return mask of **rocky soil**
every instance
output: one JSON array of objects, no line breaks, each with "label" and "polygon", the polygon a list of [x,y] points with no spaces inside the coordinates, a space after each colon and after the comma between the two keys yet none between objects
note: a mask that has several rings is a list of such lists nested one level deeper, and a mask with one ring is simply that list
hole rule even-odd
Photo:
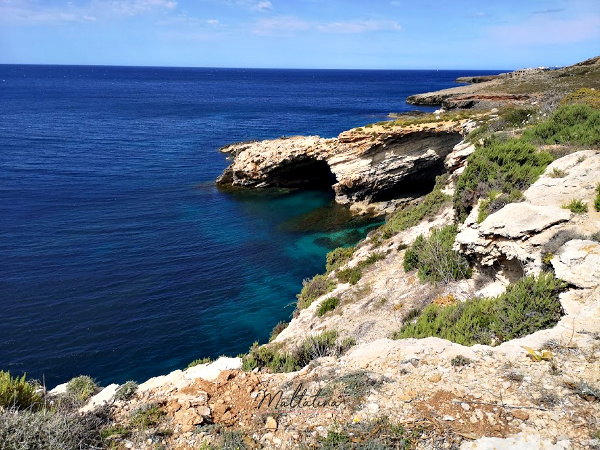
[{"label": "rocky soil", "polygon": [[[477,224],[477,207],[462,227],[455,246],[476,261],[481,270],[470,280],[434,287],[420,283],[414,273],[405,273],[402,264],[405,248],[420,234],[453,221],[453,211],[448,205],[438,216],[380,242],[368,237],[360,246],[346,266],[355,265],[377,251],[386,257],[365,269],[358,284],[342,284],[301,311],[273,343],[284,348],[292,348],[306,336],[334,328],[343,337],[353,337],[357,344],[341,357],[320,357],[298,372],[277,375],[264,371],[242,372],[240,358],[224,358],[142,383],[135,397],[127,402],[113,402],[104,391],[90,401],[90,405],[111,401],[124,424],[132,413],[144,405],[158,405],[165,413],[161,423],[170,433],[139,433],[119,441],[125,448],[205,448],[211,442],[218,446],[233,436],[246,448],[315,448],[338,433],[345,433],[359,444],[379,439],[390,430],[382,427],[383,417],[400,424],[413,438],[415,448],[510,449],[599,448],[600,442],[594,435],[600,428],[600,404],[592,390],[600,387],[600,296],[599,263],[600,243],[584,238],[600,230],[600,214],[591,208],[584,214],[575,214],[559,206],[575,197],[591,204],[595,187],[600,181],[600,153],[584,150],[556,160],[525,194],[525,202],[507,205]],[[466,347],[437,338],[392,340],[390,335],[400,327],[409,310],[418,302],[453,303],[462,299],[502,292],[509,281],[525,273],[538,273],[543,268],[544,248],[551,242],[556,248],[549,263],[570,285],[560,298],[565,314],[555,327],[493,347],[481,345]],[[263,399],[267,393],[289,399],[306,388],[306,397],[327,389],[336,404],[292,403],[275,408]],[[446,158],[446,165],[459,172],[470,145],[460,143]],[[319,318],[316,312],[321,303],[333,295],[341,299],[339,307]],[[544,359],[532,357],[524,347],[551,352]],[[555,244],[556,234],[567,235],[565,243]],[[452,191],[454,177],[450,177],[445,190]],[[243,434],[225,435],[231,429],[241,430]]]},{"label": "rocky soil", "polygon": [[446,109],[463,108],[487,108],[500,107],[508,105],[521,106],[540,105],[544,103],[563,96],[567,93],[583,87],[600,89],[600,57],[596,57],[577,64],[556,70],[538,69],[526,69],[500,75],[490,80],[475,80],[467,78],[459,81],[474,83],[469,85],[410,96],[406,101],[411,104],[435,106],[440,105]]}]

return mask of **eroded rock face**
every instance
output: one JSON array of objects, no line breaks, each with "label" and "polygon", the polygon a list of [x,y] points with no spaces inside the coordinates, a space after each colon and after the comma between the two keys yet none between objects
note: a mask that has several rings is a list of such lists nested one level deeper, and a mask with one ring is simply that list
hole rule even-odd
[{"label": "eroded rock face", "polygon": [[[545,172],[524,194],[526,201],[507,205],[489,216],[481,223],[477,223],[478,207],[474,209],[459,231],[454,247],[484,266],[499,265],[503,268],[520,267],[520,271],[529,274],[539,272],[543,266],[542,259],[548,256],[548,244],[561,231],[568,230],[579,235],[590,235],[600,230],[600,217],[592,206],[597,186],[600,182],[600,154],[594,151],[582,151],[562,157],[549,165]],[[599,284],[592,267],[600,267],[594,253],[583,255],[581,249],[572,242],[563,247],[552,262],[558,277],[580,287],[589,287]],[[562,206],[575,199],[588,203],[588,214],[574,214]]]},{"label": "eroded rock face", "polygon": [[559,254],[552,259],[551,263],[555,271],[557,277],[569,283],[581,288],[588,288],[600,285],[600,244],[594,241],[577,239],[569,241],[560,248]]},{"label": "eroded rock face", "polygon": [[234,155],[234,161],[217,180],[217,184],[245,187],[300,187],[319,188],[330,187],[335,191],[337,203],[372,202],[383,201],[426,191],[432,186],[436,176],[444,172],[444,159],[462,139],[461,122],[440,122],[403,128],[374,126],[370,128],[350,130],[333,139],[324,139],[316,136],[284,138],[229,146],[222,151]]}]

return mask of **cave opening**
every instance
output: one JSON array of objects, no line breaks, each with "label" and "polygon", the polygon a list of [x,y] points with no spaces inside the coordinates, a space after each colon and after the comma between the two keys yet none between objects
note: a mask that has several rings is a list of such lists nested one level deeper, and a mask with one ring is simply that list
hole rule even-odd
[{"label": "cave opening", "polygon": [[313,158],[308,158],[301,161],[294,161],[280,167],[275,174],[274,172],[271,176],[270,184],[278,187],[323,190],[332,190],[332,185],[337,182],[336,176],[332,172],[327,162],[322,160],[317,160]]},{"label": "cave opening", "polygon": [[385,190],[374,191],[372,201],[386,201],[400,198],[415,197],[419,197],[427,194],[431,192],[435,185],[436,177],[447,172],[442,159],[428,168],[422,169],[415,173],[406,177],[400,182]]}]

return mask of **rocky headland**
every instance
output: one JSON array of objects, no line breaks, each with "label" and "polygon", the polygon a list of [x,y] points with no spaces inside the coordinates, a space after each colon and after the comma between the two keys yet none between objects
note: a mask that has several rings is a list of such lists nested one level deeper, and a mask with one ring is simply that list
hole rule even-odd
[{"label": "rocky headland", "polygon": [[[254,345],[245,356],[193,363],[189,368],[143,382],[92,389],[84,395],[69,382],[45,394],[42,412],[7,409],[0,413],[0,448],[17,448],[30,437],[20,429],[36,428],[38,441],[51,435],[48,416],[66,411],[59,421],[66,436],[82,436],[73,448],[196,449],[223,448],[500,449],[600,449],[600,132],[599,57],[569,68],[534,71],[475,83],[468,102],[463,93],[425,94],[423,102],[436,100],[452,108],[475,101],[480,109],[396,119],[350,130],[331,140],[313,136],[234,144],[221,150],[234,159],[217,182],[225,188],[264,189],[272,187],[333,189],[336,202],[348,205],[357,213],[387,214],[387,223],[352,248],[335,250],[328,255],[325,273],[304,282],[292,321],[275,327],[270,343]],[[514,89],[520,83],[553,86],[534,95]],[[482,110],[490,94],[496,108]],[[510,108],[497,108],[499,101],[510,101]]]}]

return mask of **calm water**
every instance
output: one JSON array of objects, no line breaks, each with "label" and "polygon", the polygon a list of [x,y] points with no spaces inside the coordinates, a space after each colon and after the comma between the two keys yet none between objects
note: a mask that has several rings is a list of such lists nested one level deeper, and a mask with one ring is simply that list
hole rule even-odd
[{"label": "calm water", "polygon": [[[264,342],[277,321],[289,319],[302,279],[324,270],[324,256],[331,248],[356,241],[367,230],[367,223],[344,223],[344,213],[330,207],[331,192],[227,194],[216,189],[214,181],[228,163],[216,149],[230,142],[298,134],[317,134],[329,138],[348,128],[384,119],[388,113],[407,111],[406,95],[453,86],[456,76],[493,72],[469,71],[332,71],[30,66],[0,66],[0,368],[40,378],[44,373],[49,387],[85,372],[103,384],[144,379],[183,367],[196,357],[239,354],[257,340]],[[341,217],[341,223],[327,219]]]}]

